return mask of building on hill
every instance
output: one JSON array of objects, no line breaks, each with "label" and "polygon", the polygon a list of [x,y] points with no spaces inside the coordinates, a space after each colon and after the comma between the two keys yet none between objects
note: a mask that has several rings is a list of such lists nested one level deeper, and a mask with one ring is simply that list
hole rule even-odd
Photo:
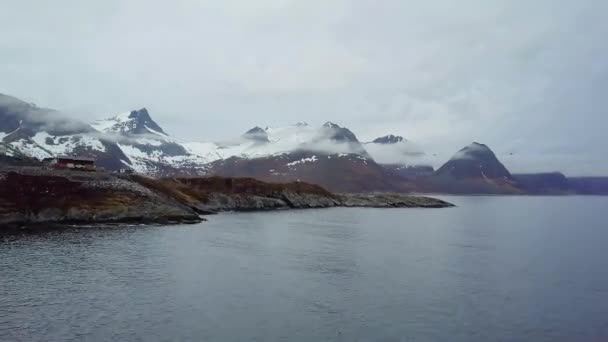
[{"label": "building on hill", "polygon": [[81,157],[77,157],[62,156],[58,157],[52,158],[47,158],[42,161],[54,168],[59,169],[81,170],[84,171],[96,171],[95,159],[91,158]]}]

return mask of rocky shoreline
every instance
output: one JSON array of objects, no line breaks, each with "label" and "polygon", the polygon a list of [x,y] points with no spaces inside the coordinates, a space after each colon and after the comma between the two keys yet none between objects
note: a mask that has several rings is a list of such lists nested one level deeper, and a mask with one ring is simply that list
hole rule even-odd
[{"label": "rocky shoreline", "polygon": [[318,186],[304,183],[289,183],[283,184],[267,183],[248,178],[224,178],[220,177],[156,179],[137,175],[117,175],[109,173],[47,170],[37,167],[18,167],[0,169],[0,229],[49,224],[80,225],[97,224],[161,224],[198,223],[205,219],[200,216],[227,211],[261,211],[289,209],[348,207],[401,208],[443,208],[453,205],[438,199],[400,194],[334,194]]}]

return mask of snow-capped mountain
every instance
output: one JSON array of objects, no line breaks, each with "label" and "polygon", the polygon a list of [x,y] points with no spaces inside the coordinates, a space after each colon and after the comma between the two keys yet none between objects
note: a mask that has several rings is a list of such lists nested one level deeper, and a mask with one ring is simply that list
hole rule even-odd
[{"label": "snow-capped mountain", "polygon": [[167,137],[168,136],[158,124],[151,118],[147,109],[144,108],[120,114],[108,119],[100,120],[95,121],[92,125],[97,131],[108,133],[116,133],[129,136],[132,135],[145,135],[149,134]]},{"label": "snow-capped mountain", "polygon": [[182,143],[170,137],[151,117],[147,109],[142,109],[120,114],[108,119],[98,120],[91,125],[107,138],[114,141],[127,158],[123,162],[125,167],[129,167],[138,172],[159,176],[179,174],[199,174],[205,172],[206,164],[218,158],[212,151],[217,147],[213,144],[206,148],[208,153],[202,152],[201,144],[194,144]]},{"label": "snow-capped mountain", "polygon": [[[254,127],[235,139],[218,142],[183,142],[179,143],[187,152],[204,158],[206,163],[231,158],[252,159],[265,158],[298,152],[309,152],[325,154],[359,154],[368,158],[367,153],[351,131],[336,125],[331,127],[326,126],[312,127],[306,124],[299,123],[295,125],[275,128],[271,127],[262,128]],[[164,141],[175,141],[163,136]],[[145,138],[151,138],[147,134]]]},{"label": "snow-capped mountain", "polygon": [[[112,170],[131,168],[142,173],[159,176],[181,174],[206,174],[212,163],[232,158],[249,160],[264,158],[269,159],[305,153],[322,156],[337,156],[345,160],[352,157],[358,161],[374,162],[352,131],[331,122],[315,127],[302,123],[284,127],[272,128],[255,127],[236,139],[220,142],[184,142],[169,136],[163,128],[153,120],[148,110],[144,108],[120,114],[89,124],[70,118],[54,110],[41,108],[9,96],[0,96],[0,139],[13,150],[38,159],[62,155],[84,156],[95,158],[99,166]],[[297,162],[289,157],[289,163]]]},{"label": "snow-capped mountain", "polygon": [[382,191],[396,188],[395,184],[383,168],[377,164],[353,132],[334,123],[329,122],[321,126],[316,127],[301,123],[285,127],[263,129],[256,127],[246,132],[240,141],[229,144],[221,145],[217,152],[222,158],[210,164],[210,173],[226,176],[252,177],[269,181],[291,181],[298,180],[318,184],[334,191]]},{"label": "snow-capped mountain", "polygon": [[34,104],[28,103],[12,97],[0,94],[0,140],[9,145],[15,150],[25,155],[39,159],[42,159],[58,155],[76,155],[96,158],[99,165],[109,168],[118,168],[122,164],[120,160],[126,158],[113,141],[107,140],[88,124],[69,118],[58,112],[53,110],[39,107]]},{"label": "snow-capped mountain", "polygon": [[[370,190],[385,190],[391,188],[385,170],[376,163],[365,147],[349,129],[331,122],[316,126],[300,123],[284,127],[255,127],[234,139],[221,142],[184,142],[172,137],[157,123],[153,120],[148,110],[144,108],[120,114],[88,124],[65,117],[61,113],[48,109],[43,109],[11,97],[2,97],[0,103],[0,119],[5,119],[0,127],[0,137],[11,149],[38,159],[61,155],[85,156],[95,158],[98,165],[111,170],[130,168],[141,173],[157,176],[216,174],[239,176],[252,176],[268,180],[303,180],[323,185],[331,189],[345,191],[361,189]],[[400,143],[404,143],[403,139],[388,139]]]}]

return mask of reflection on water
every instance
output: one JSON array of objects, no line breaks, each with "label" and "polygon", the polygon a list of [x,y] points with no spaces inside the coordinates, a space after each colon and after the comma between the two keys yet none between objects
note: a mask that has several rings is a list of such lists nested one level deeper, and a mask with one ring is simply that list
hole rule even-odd
[{"label": "reflection on water", "polygon": [[596,197],[448,197],[458,208],[435,210],[413,209],[340,209],[218,215],[196,226],[92,227],[0,236],[0,340],[123,340],[235,340],[395,340],[504,341],[608,340],[608,274],[605,270],[605,252],[608,242],[605,214],[608,199]]}]

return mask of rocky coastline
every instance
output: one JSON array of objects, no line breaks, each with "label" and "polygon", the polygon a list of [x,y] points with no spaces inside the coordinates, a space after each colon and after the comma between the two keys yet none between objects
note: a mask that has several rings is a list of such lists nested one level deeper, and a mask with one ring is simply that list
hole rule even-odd
[{"label": "rocky coastline", "polygon": [[318,186],[305,183],[267,183],[249,178],[234,178],[212,177],[158,179],[136,175],[120,175],[103,172],[90,172],[50,170],[38,167],[24,167],[14,168],[6,167],[0,170],[0,227],[9,228],[54,224],[77,225],[117,223],[124,224],[162,224],[197,223],[206,220],[201,216],[227,211],[259,211],[316,208],[346,207],[405,208],[415,207],[428,208],[442,208],[453,206],[439,199],[401,194],[334,194]]}]

